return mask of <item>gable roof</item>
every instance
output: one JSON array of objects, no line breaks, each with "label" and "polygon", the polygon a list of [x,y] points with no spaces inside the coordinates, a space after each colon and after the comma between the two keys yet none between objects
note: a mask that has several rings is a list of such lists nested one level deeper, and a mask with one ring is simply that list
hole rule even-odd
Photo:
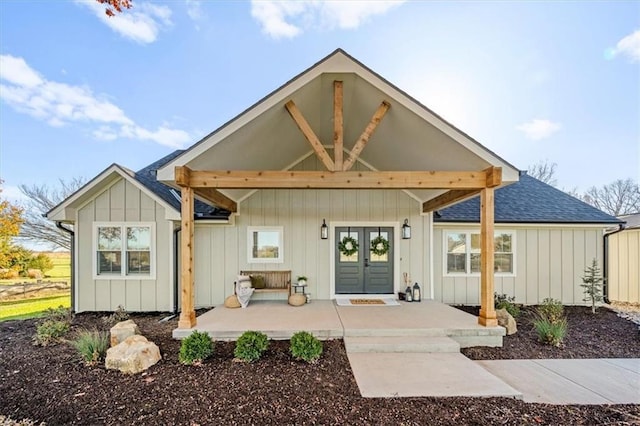
[{"label": "gable roof", "polygon": [[[136,172],[115,163],[108,167],[91,180],[45,214],[47,218],[54,221],[71,222],[75,221],[75,210],[89,200],[102,192],[111,185],[120,179],[125,179],[143,191],[157,202],[164,206],[167,211],[166,219],[180,220],[180,211],[181,207],[180,192],[160,182],[156,178],[157,169],[173,159],[183,151],[177,150]],[[194,205],[195,219],[227,219],[230,213],[213,207],[196,199]]]},{"label": "gable roof", "polygon": [[[491,166],[501,167],[504,185],[518,180],[519,170],[413,98],[340,49],[338,49],[295,77],[222,126],[205,137],[158,170],[158,180],[175,187],[175,166],[187,166],[193,170],[288,170],[308,156],[313,150],[283,106],[292,99],[328,149],[333,149],[333,81],[343,81],[344,150],[348,153],[368,123],[375,108],[383,101],[388,101],[392,107],[379,124],[359,159],[364,166],[372,170],[406,171],[423,170],[483,170]],[[412,197],[421,201],[429,200],[447,191],[439,190],[411,190]],[[251,190],[231,190],[219,188],[218,190],[235,201],[241,201]]]},{"label": "gable roof", "polygon": [[[622,223],[622,221],[599,210],[594,207],[523,172],[518,182],[505,187],[500,188],[495,191],[495,223],[505,223],[594,224],[615,224]],[[438,211],[439,216],[434,215],[434,222],[450,222],[479,223],[480,201],[478,196]]]}]

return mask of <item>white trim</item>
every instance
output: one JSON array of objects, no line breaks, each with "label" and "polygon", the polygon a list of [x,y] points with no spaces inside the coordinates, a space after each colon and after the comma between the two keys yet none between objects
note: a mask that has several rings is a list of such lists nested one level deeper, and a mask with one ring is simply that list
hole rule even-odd
[{"label": "white trim", "polygon": [[[109,222],[102,221],[100,222],[93,222],[92,227],[92,272],[94,281],[117,280],[156,280],[156,267],[157,263],[156,252],[156,222],[118,221]],[[97,274],[97,231],[99,227],[119,227],[124,231],[121,240],[121,270],[120,274]],[[127,262],[126,251],[126,227],[150,227],[150,272],[148,275],[142,274],[127,274],[126,269]]]},{"label": "white trim", "polygon": [[73,250],[74,258],[74,270],[71,272],[75,275],[71,278],[74,280],[74,304],[75,312],[82,312],[79,309],[79,283],[80,285],[79,276],[79,226],[78,210],[75,213],[75,223],[73,224],[74,238],[74,252]]},{"label": "white trim", "polygon": [[[610,226],[610,224],[598,224],[562,223],[494,223],[494,228],[502,228],[514,229],[521,228],[606,228]],[[441,228],[462,227],[460,228],[480,227],[480,223],[474,222],[434,222],[434,227]]]},{"label": "white trim", "polygon": [[[447,233],[448,229],[444,229],[442,233],[442,273],[443,277],[451,278],[460,277],[480,277],[480,272],[470,272],[470,251],[465,252],[466,256],[466,265],[468,272],[448,272],[448,267],[447,263],[448,259]],[[493,272],[496,277],[517,277],[517,249],[517,234],[515,229],[501,229],[499,230],[494,229],[494,236],[499,233],[507,233],[511,235],[512,243],[512,272]],[[465,233],[468,238],[466,244],[471,245],[471,234],[480,234],[480,229],[470,228],[459,229],[459,228],[451,231],[458,233]]]},{"label": "white trim", "polygon": [[[337,295],[335,291],[335,272],[336,268],[335,261],[335,251],[336,247],[335,234],[335,227],[392,227],[394,231],[394,251],[393,260],[394,264],[393,285],[393,293],[388,293],[369,295],[372,297],[378,297],[392,294],[395,299],[397,293],[400,289],[400,281],[398,273],[400,269],[400,222],[380,221],[335,221],[337,222],[328,221],[329,231],[329,245],[330,269],[330,299],[349,297],[343,294]],[[353,297],[366,298],[364,294],[360,294]]]},{"label": "white trim", "polygon": [[[284,263],[284,243],[283,226],[249,226],[247,229],[247,263],[252,264],[261,264]],[[278,258],[253,258],[252,253],[253,248],[252,241],[252,236],[253,232],[258,232],[261,231],[278,232]]]},{"label": "white trim", "polygon": [[434,273],[434,235],[433,216],[432,212],[428,212],[428,216],[429,238],[428,247],[429,251],[430,285],[430,298],[433,300],[435,297],[435,293],[434,286],[435,288]]}]

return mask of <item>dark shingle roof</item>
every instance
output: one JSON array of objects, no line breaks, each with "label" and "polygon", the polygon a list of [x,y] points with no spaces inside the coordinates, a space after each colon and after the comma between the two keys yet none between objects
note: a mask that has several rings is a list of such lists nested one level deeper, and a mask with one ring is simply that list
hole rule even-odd
[{"label": "dark shingle roof", "polygon": [[[518,182],[499,189],[495,191],[495,223],[570,223],[593,224],[600,223],[613,224],[622,223],[619,219],[609,215],[529,175],[522,173]],[[470,199],[439,211],[439,216],[434,217],[434,222],[465,222],[476,223],[480,222],[479,211],[479,196]]]},{"label": "dark shingle roof", "polygon": [[[135,173],[134,178],[149,190],[165,201],[178,211],[181,211],[181,203],[172,192],[175,192],[178,198],[181,192],[162,183],[157,180],[157,170],[174,159],[184,151],[182,150],[177,150],[172,153],[143,168]],[[219,219],[228,218],[230,213],[225,210],[213,207],[196,199],[194,205],[195,219]]]}]

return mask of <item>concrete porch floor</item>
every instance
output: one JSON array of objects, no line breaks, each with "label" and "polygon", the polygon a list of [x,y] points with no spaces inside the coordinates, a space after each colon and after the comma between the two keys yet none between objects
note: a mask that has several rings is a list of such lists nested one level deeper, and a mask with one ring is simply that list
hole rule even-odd
[{"label": "concrete porch floor", "polygon": [[358,336],[416,336],[439,337],[447,336],[459,343],[461,347],[476,346],[501,346],[505,330],[501,327],[486,327],[478,325],[476,317],[442,303],[428,300],[417,303],[400,302],[400,306],[337,306],[333,300],[317,300],[299,307],[292,307],[284,301],[252,301],[247,308],[228,309],[221,305],[198,317],[196,326],[192,329],[177,329],[173,331],[173,337],[179,339],[186,337],[194,330],[206,331],[216,340],[236,340],[244,331],[251,330],[264,332],[271,339],[287,340],[297,331],[307,331],[322,339],[328,339]]}]

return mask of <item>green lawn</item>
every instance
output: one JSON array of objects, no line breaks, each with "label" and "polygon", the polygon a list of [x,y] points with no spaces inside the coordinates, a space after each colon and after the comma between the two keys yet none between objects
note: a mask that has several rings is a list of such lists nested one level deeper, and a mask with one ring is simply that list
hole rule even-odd
[{"label": "green lawn", "polygon": [[66,307],[70,307],[70,295],[65,296],[58,296],[36,299],[32,299],[0,303],[0,321],[3,321],[13,319],[24,319],[36,317],[41,315],[49,308],[56,308],[60,306]]}]

